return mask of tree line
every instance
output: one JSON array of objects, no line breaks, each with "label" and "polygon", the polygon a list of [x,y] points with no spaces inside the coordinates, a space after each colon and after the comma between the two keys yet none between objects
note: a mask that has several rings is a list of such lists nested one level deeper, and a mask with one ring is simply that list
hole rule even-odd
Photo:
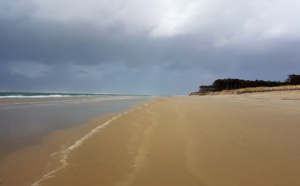
[{"label": "tree line", "polygon": [[199,92],[209,92],[227,90],[237,89],[251,87],[272,87],[286,85],[299,85],[300,83],[300,75],[292,74],[287,76],[289,77],[283,82],[277,81],[252,80],[234,79],[229,78],[225,79],[218,79],[214,81],[212,85],[202,85],[198,88],[200,88]]}]

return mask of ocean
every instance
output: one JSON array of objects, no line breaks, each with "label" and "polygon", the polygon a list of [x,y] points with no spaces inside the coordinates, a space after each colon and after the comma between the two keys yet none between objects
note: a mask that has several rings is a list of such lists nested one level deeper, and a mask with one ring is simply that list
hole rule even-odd
[{"label": "ocean", "polygon": [[63,93],[43,92],[0,92],[0,98],[53,98],[68,97],[72,97],[97,96],[110,97],[115,96],[113,97],[128,96],[146,96],[144,95],[135,95],[121,94],[117,94],[99,93]]},{"label": "ocean", "polygon": [[63,129],[81,124],[91,118],[96,117],[110,113],[120,112],[132,106],[151,99],[153,97],[146,96],[111,94],[100,94],[78,93],[44,93],[38,92],[34,93],[22,92],[0,92],[0,158],[7,154],[25,146],[37,143],[46,135],[53,131]]}]

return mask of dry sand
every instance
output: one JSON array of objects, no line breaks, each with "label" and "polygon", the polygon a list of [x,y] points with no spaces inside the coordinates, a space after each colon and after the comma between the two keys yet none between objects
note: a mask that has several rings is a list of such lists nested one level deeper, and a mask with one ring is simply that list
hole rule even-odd
[{"label": "dry sand", "polygon": [[[82,144],[67,154],[67,165],[39,183],[40,185],[53,186],[77,185],[102,186],[154,186],[181,186],[185,185],[192,186],[253,186],[300,185],[300,107],[299,91],[279,92],[224,96],[202,96],[159,98],[134,108],[132,112],[126,112],[113,119],[109,116],[93,119],[88,124],[55,133],[46,138],[43,143],[29,149],[25,149],[14,155],[6,158],[0,165],[0,179],[1,185],[29,185],[42,178],[44,173],[62,164],[51,163],[47,154],[57,151],[62,142],[68,141],[65,146],[71,145],[91,129],[110,119],[108,124],[82,142]],[[13,169],[13,160],[24,156],[21,167]]]}]

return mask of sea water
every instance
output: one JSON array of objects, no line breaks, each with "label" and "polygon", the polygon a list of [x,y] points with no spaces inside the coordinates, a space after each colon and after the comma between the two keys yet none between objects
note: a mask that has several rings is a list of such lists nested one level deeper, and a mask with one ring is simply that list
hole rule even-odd
[{"label": "sea water", "polygon": [[129,107],[152,98],[148,96],[141,96],[101,94],[89,94],[67,93],[5,93],[1,92],[0,97],[5,100],[12,99],[7,102],[1,100],[0,101],[0,157],[21,147],[35,143],[37,143],[40,138],[52,131],[66,128],[77,125],[90,118],[110,113],[119,112],[124,110]]}]

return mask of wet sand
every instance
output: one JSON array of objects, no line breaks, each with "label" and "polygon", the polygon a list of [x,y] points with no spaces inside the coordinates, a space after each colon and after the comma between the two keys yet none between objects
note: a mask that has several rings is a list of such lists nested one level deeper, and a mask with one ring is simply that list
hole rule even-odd
[{"label": "wet sand", "polygon": [[[57,186],[70,185],[113,185],[122,186],[185,185],[194,186],[209,185],[213,186],[218,185],[227,186],[238,185],[249,186],[300,185],[299,177],[300,173],[300,108],[299,91],[275,93],[277,92],[226,96],[202,96],[159,98],[140,105],[126,112],[93,119],[84,125],[66,130],[56,132],[47,137],[41,143],[11,155],[1,162],[0,181],[3,185],[28,185],[32,184]],[[98,130],[87,138],[83,137],[103,124]],[[64,148],[70,150],[64,154],[59,150],[64,143]],[[57,160],[66,160],[61,163]],[[46,177],[42,176],[48,173]]]}]

